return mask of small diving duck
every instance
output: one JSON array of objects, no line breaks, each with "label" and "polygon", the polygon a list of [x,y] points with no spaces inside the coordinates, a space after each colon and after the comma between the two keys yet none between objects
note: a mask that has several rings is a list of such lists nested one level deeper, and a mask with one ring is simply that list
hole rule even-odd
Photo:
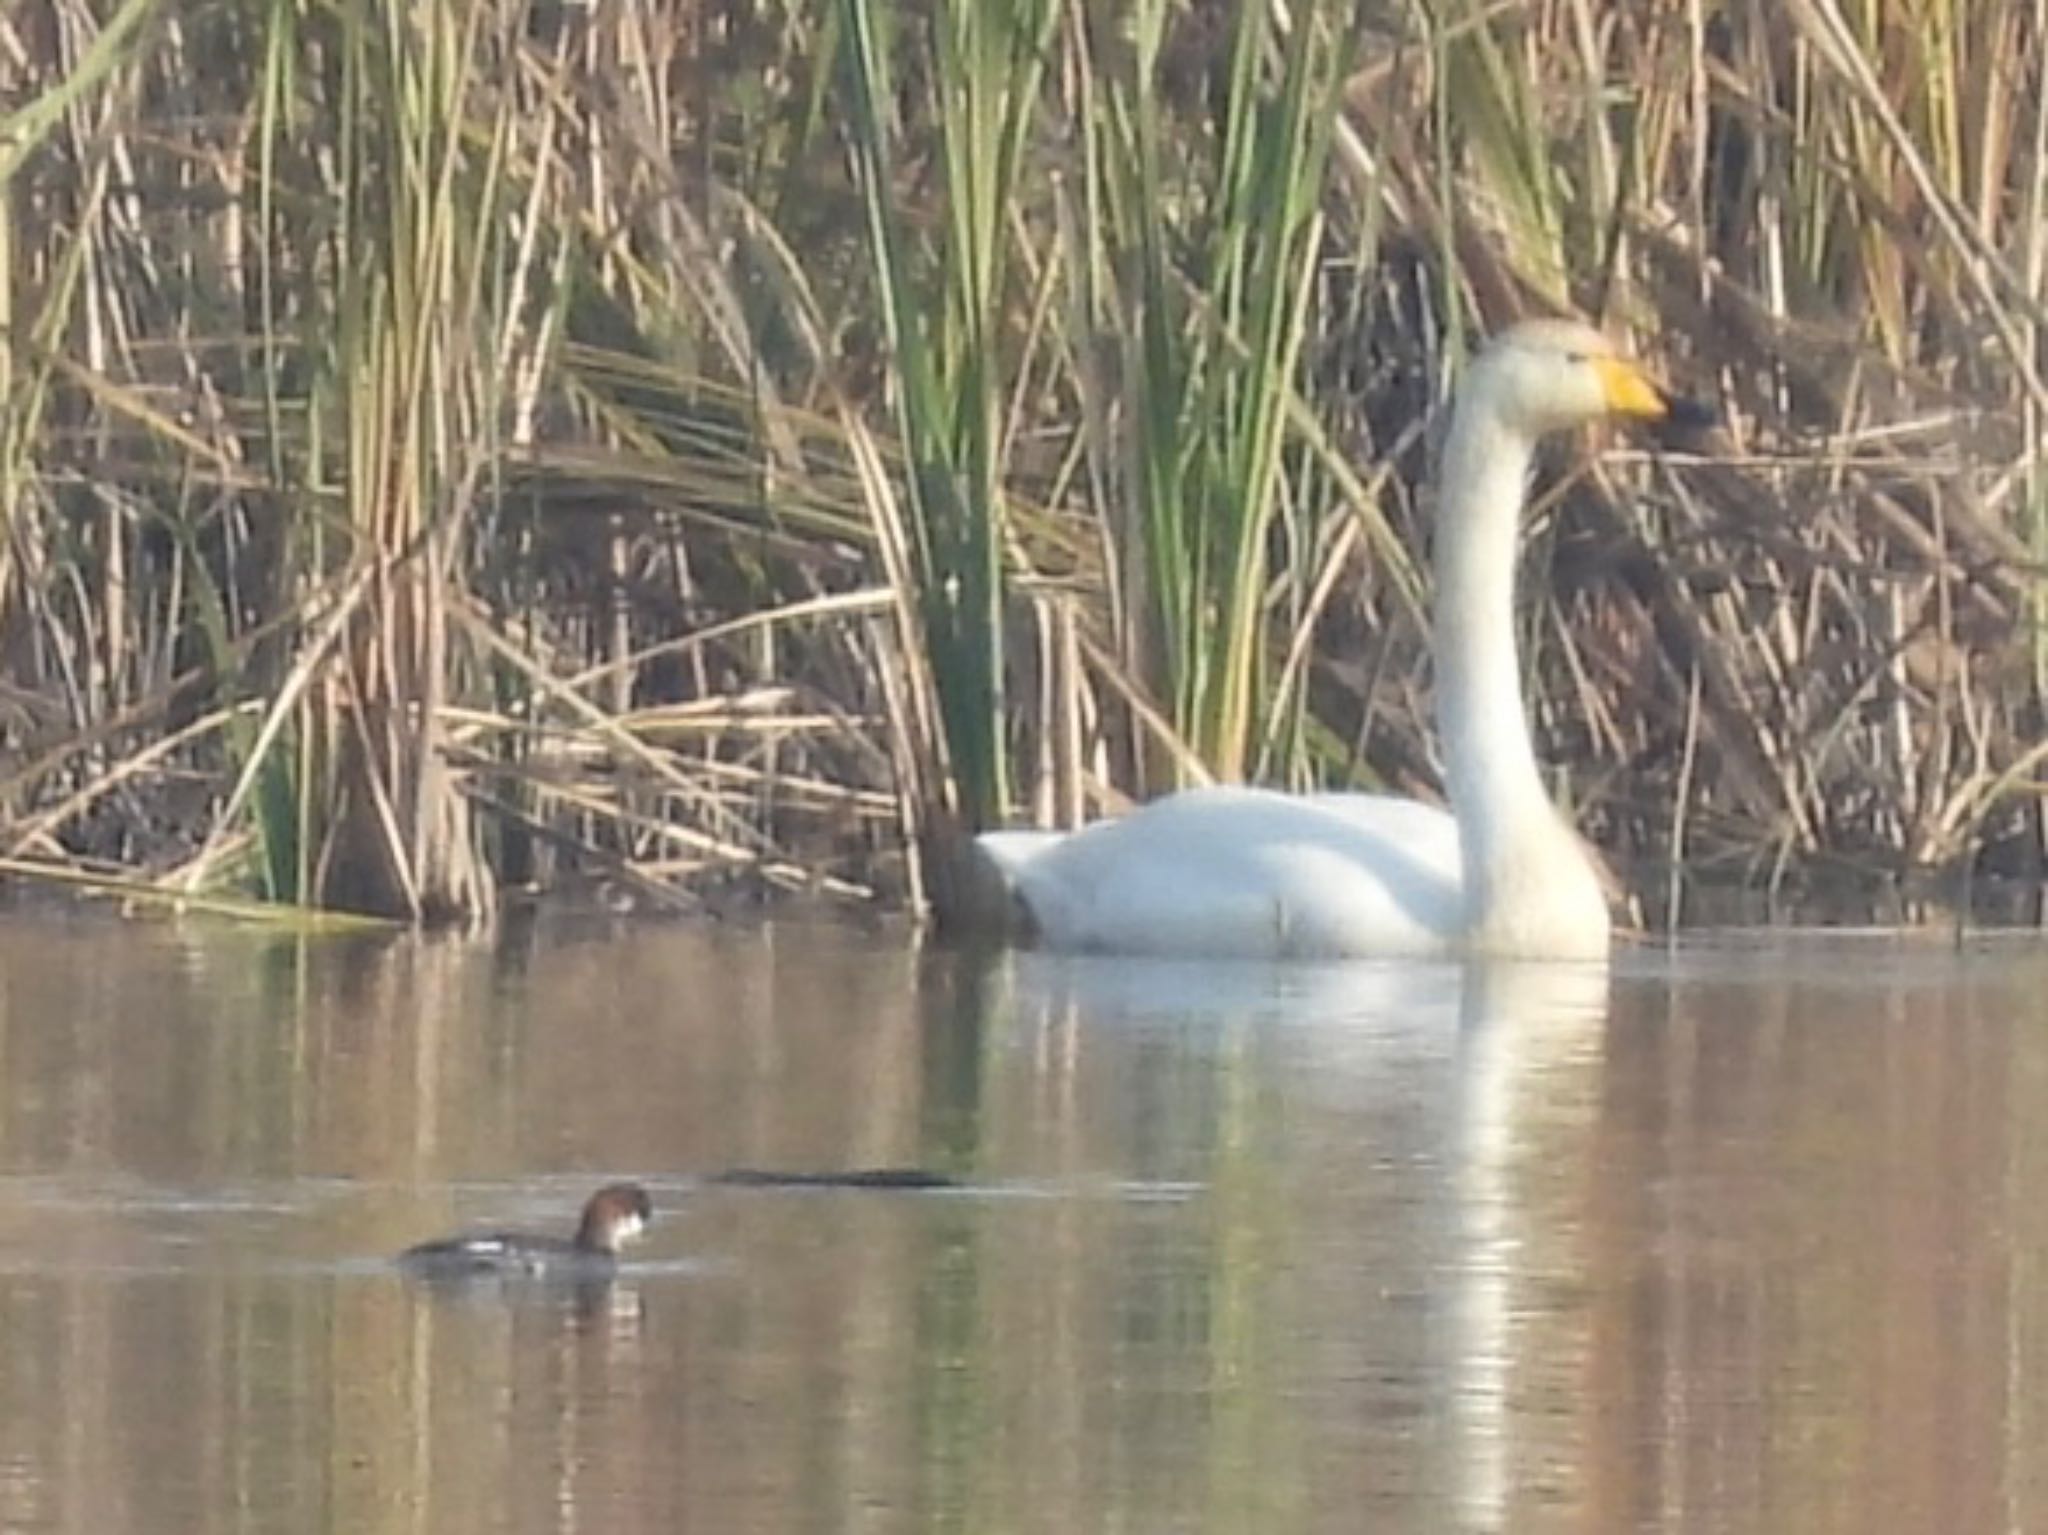
[{"label": "small diving duck", "polygon": [[497,1275],[509,1277],[562,1277],[581,1280],[608,1277],[616,1267],[619,1251],[642,1235],[651,1217],[651,1200],[639,1184],[622,1182],[601,1187],[585,1204],[576,1234],[570,1240],[512,1232],[475,1233],[420,1244],[406,1250],[397,1260],[404,1269],[418,1277],[451,1279]]}]

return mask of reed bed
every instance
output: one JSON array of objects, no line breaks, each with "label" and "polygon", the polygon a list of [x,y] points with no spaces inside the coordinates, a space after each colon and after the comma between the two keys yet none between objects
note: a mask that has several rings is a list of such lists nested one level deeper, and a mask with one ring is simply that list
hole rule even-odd
[{"label": "reed bed", "polygon": [[1528,4],[1025,0],[263,0],[177,8],[138,0],[28,0],[0,25],[0,878],[423,920],[485,921],[508,894],[542,890],[683,911],[783,893],[954,912],[970,904],[964,837],[995,820],[1069,824],[1207,777],[1435,792],[1424,628],[1429,461],[1441,404],[1470,338],[1532,311],[1593,314],[1728,417],[1705,451],[1555,455],[1530,529],[1528,634],[1534,723],[1585,828],[1635,886],[1648,922],[1679,920],[1698,881],[1793,889],[1832,875],[2039,878],[2043,851],[2048,263],[2048,5],[1532,1]]}]

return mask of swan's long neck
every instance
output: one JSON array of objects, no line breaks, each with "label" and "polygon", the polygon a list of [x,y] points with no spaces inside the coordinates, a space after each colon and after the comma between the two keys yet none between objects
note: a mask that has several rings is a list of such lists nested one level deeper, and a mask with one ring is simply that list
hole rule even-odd
[{"label": "swan's long neck", "polygon": [[1502,428],[1483,407],[1461,398],[1445,449],[1438,516],[1434,634],[1438,723],[1446,758],[1449,794],[1465,846],[1467,872],[1505,835],[1532,816],[1551,816],[1524,713],[1515,629],[1515,580],[1519,527],[1533,450],[1532,440]]},{"label": "swan's long neck", "polygon": [[[1523,701],[1515,631],[1515,579],[1520,525],[1534,442],[1500,423],[1481,390],[1468,386],[1459,397],[1444,455],[1438,515],[1434,633],[1438,723],[1445,755],[1449,797],[1459,828],[1468,924],[1479,939],[1496,929],[1524,932],[1553,925],[1547,903],[1585,907],[1583,887],[1592,886],[1601,944],[1605,942],[1605,911],[1590,869],[1550,803],[1538,770]],[[1593,916],[1563,919],[1587,927]]]}]

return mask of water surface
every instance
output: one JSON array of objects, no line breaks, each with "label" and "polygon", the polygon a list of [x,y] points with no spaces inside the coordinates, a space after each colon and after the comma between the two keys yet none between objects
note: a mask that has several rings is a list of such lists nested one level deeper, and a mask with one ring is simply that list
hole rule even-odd
[{"label": "water surface", "polygon": [[[1958,947],[1918,937],[1744,937],[1623,956],[1610,978],[1569,969],[1148,964],[1021,955],[981,961],[843,929],[556,925],[497,943],[281,939],[230,929],[7,915],[0,945],[0,1529],[99,1531],[979,1531],[1980,1531],[2048,1529],[2048,1156],[2048,948],[2021,938]],[[467,1222],[565,1229],[591,1186],[620,1174],[646,1181],[660,1210],[651,1239],[608,1290],[433,1293],[402,1281],[385,1255]],[[818,1168],[918,1163],[969,1185],[931,1194],[704,1188],[698,1175],[728,1165]]]}]

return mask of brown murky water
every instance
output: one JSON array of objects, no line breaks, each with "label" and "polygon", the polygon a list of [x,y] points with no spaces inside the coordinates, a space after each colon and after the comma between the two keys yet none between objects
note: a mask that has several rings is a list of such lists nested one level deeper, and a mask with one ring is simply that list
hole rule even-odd
[{"label": "brown murky water", "polygon": [[[0,934],[0,1529],[124,1532],[813,1531],[2032,1531],[2048,1518],[2048,945],[1805,937],[1723,942],[1623,960],[1609,984],[1576,972],[1168,966],[1014,956],[987,965],[840,930],[567,929],[500,945],[283,941],[205,927],[134,927],[13,915]],[[435,1294],[403,1282],[383,1256],[460,1222],[564,1225],[597,1179],[641,1176],[661,1209],[652,1237],[608,1291]],[[694,1176],[730,1164],[824,1167],[916,1162],[968,1179],[970,1190],[932,1194],[702,1189]]]}]

